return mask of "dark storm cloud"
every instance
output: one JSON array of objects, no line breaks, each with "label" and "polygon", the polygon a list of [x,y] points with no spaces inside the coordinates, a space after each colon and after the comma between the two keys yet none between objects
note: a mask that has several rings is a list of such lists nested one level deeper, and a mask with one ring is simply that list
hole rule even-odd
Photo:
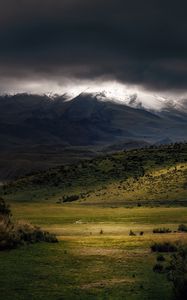
[{"label": "dark storm cloud", "polygon": [[97,78],[108,79],[116,79],[122,82],[142,85],[154,89],[186,89],[187,83],[187,20],[186,16],[187,6],[187,1],[149,0],[55,0],[0,0],[0,78],[20,78],[57,79],[64,77],[82,79],[93,79]]}]

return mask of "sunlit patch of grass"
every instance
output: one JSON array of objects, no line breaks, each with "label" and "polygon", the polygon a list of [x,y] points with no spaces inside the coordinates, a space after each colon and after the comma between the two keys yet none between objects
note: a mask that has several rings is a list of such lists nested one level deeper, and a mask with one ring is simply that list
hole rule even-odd
[{"label": "sunlit patch of grass", "polygon": [[86,206],[82,206],[74,204],[67,205],[55,204],[35,203],[21,204],[23,203],[15,203],[11,202],[11,207],[13,214],[17,219],[25,219],[35,224],[48,226],[58,224],[75,224],[77,220],[78,222],[80,219],[82,223],[89,223],[90,225],[94,223],[110,223],[114,222],[119,224],[121,223],[125,224],[129,223],[140,224],[153,224],[154,227],[156,223],[157,224],[176,224],[187,223],[187,207],[138,207],[132,208],[118,207],[114,208],[108,207]]},{"label": "sunlit patch of grass", "polygon": [[124,181],[116,182],[106,185],[104,189],[100,189],[90,194],[85,200],[86,202],[91,203],[109,203],[118,205],[121,203],[128,205],[136,205],[141,204],[153,205],[155,204],[160,205],[164,203],[166,206],[168,202],[168,204],[177,205],[178,201],[183,200],[185,201],[187,197],[187,191],[186,187],[187,179],[187,163],[177,164],[171,167],[155,169],[148,173],[143,176],[136,179],[132,177]]}]

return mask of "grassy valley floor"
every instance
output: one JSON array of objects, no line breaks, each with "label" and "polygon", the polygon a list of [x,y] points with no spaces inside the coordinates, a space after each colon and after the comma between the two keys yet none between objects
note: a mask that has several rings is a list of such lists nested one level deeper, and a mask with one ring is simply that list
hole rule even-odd
[{"label": "grassy valley floor", "polygon": [[[22,300],[29,299],[33,300],[88,299],[125,299],[129,300],[148,299],[170,300],[173,296],[171,286],[163,275],[158,275],[151,270],[156,261],[156,255],[149,250],[154,241],[179,241],[187,244],[187,234],[176,232],[179,224],[183,223],[187,224],[187,207],[162,207],[152,208],[148,207],[130,208],[105,208],[94,206],[81,206],[77,204],[48,204],[42,203],[12,203],[12,212],[16,219],[22,219],[39,225],[57,234],[59,239],[59,244],[37,244],[29,246],[25,246],[15,250],[0,253],[0,294],[2,300]],[[166,234],[153,234],[152,230],[159,227],[168,227],[174,232]],[[137,236],[128,236],[131,229],[135,232]],[[139,236],[141,231],[145,232],[143,236]]]}]

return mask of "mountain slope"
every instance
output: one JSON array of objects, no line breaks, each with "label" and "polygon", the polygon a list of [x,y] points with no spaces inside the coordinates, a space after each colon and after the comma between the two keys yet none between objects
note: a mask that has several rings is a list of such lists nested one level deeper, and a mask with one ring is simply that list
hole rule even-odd
[{"label": "mountain slope", "polygon": [[183,141],[187,139],[187,114],[185,109],[182,110],[172,105],[167,105],[162,111],[147,111],[141,106],[138,108],[111,101],[96,94],[83,93],[73,99],[67,101],[67,95],[50,97],[45,95],[41,96],[37,95],[18,94],[13,96],[0,96],[0,180],[15,178],[19,176],[33,171],[42,170],[65,163],[75,162],[84,156],[88,159],[99,153],[104,149],[104,151],[120,150],[125,148],[138,147],[156,143],[165,143],[177,141]]},{"label": "mountain slope", "polygon": [[28,95],[23,94],[14,96],[0,97],[0,134],[2,142],[0,148],[8,148],[23,145],[51,144],[61,144],[81,146],[82,145],[110,144],[116,141],[122,141],[126,138],[139,139],[154,142],[167,137],[177,140],[187,138],[187,129],[183,126],[187,124],[187,113],[179,111],[173,108],[156,113],[151,112],[144,109],[133,108],[123,104],[110,101],[99,101],[97,95],[87,94],[82,94],[70,101],[66,101],[65,97],[56,96],[52,99],[46,96]]}]

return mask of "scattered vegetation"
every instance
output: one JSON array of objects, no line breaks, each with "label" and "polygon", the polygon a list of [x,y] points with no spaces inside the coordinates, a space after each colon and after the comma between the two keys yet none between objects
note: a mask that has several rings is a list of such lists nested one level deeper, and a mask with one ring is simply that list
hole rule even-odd
[{"label": "scattered vegetation", "polygon": [[166,271],[168,271],[167,273],[168,279],[172,282],[175,295],[177,300],[183,300],[187,299],[187,248],[183,246],[179,250],[175,255],[173,255],[168,267],[167,267]]},{"label": "scattered vegetation", "polygon": [[[183,245],[178,248],[176,253],[171,255],[170,259],[168,263],[164,265],[160,263],[156,263],[153,268],[153,271],[159,273],[165,273],[169,281],[172,282],[173,289],[174,291],[175,299],[179,300],[183,300],[187,299],[187,247]],[[165,262],[165,258],[164,260],[159,260],[160,261]],[[157,256],[157,260],[158,262],[158,257]]]}]

